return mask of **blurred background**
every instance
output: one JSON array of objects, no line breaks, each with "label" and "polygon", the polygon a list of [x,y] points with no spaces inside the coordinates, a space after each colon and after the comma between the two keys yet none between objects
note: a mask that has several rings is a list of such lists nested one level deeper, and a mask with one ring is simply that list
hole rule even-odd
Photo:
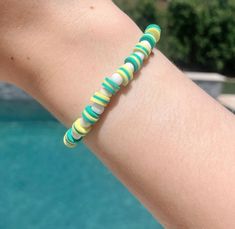
[{"label": "blurred background", "polygon": [[162,26],[162,39],[158,46],[167,56],[179,66],[187,70],[213,72],[219,72],[235,78],[235,0],[115,0],[115,3],[133,19],[143,30],[148,24],[155,22]]},{"label": "blurred background", "polygon": [[161,40],[158,47],[165,55],[181,69],[196,83],[229,109],[234,112],[235,110],[235,18],[235,0],[115,0],[114,2],[134,20],[139,25],[142,30],[150,23],[155,22],[161,26],[162,30]]},{"label": "blurred background", "polygon": [[[102,164],[82,143],[76,150],[69,150],[63,146],[61,137],[66,129],[59,123],[39,104],[19,89],[6,83],[0,82],[0,217],[0,229],[40,229],[44,228],[57,229],[73,229],[77,228],[94,229],[108,228],[113,229],[157,229],[162,227],[133,196]],[[162,28],[162,38],[159,44],[159,49],[165,54],[197,84],[231,111],[235,112],[235,0],[119,0],[115,0],[116,4],[124,11],[143,29],[150,23],[158,23]]]}]

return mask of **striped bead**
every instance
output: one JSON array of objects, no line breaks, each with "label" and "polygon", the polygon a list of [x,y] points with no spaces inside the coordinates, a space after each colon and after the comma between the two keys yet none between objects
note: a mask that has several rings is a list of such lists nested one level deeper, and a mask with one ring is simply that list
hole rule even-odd
[{"label": "striped bead", "polygon": [[70,128],[66,133],[64,136],[64,139],[63,140],[65,145],[70,148],[74,148],[76,145],[82,138],[78,139],[79,140],[74,139],[73,135],[72,134],[72,129]]},{"label": "striped bead", "polygon": [[118,74],[121,75],[122,79],[123,79],[123,83],[122,83],[125,87],[133,78],[133,71],[131,71],[131,69],[125,64],[121,66],[117,71]]},{"label": "striped bead", "polygon": [[152,50],[155,46],[157,41],[156,40],[154,36],[150,33],[147,33],[143,34],[139,41],[140,41],[140,42],[145,40],[149,42],[151,46]]},{"label": "striped bead", "polygon": [[113,95],[119,90],[120,90],[120,86],[111,79],[107,77],[105,77],[104,82],[103,80],[102,86],[109,92]]},{"label": "striped bead", "polygon": [[160,39],[161,33],[161,29],[158,25],[154,24],[150,24],[149,27],[148,25],[144,32],[146,33],[150,33],[151,34],[155,37],[157,43]]},{"label": "striped bead", "polygon": [[150,50],[150,54],[152,50],[150,43],[146,40],[144,40],[140,42],[140,43],[145,45],[148,50]]},{"label": "striped bead", "polygon": [[121,76],[117,73],[115,73],[111,75],[110,78],[111,80],[120,86],[123,82],[123,80]]},{"label": "striped bead", "polygon": [[87,128],[91,126],[91,124],[84,119],[82,118],[81,117],[80,122],[82,127]]},{"label": "striped bead", "polygon": [[133,53],[137,54],[139,56],[143,62],[143,59],[144,61],[145,56],[142,52],[137,51]]},{"label": "striped bead", "polygon": [[89,106],[86,106],[82,113],[82,118],[87,122],[93,125],[94,124],[99,120],[100,115],[94,112],[92,109],[91,105],[87,105]]},{"label": "striped bead", "polygon": [[101,93],[106,96],[108,97],[112,97],[112,95],[107,89],[103,88],[101,88],[100,90],[100,94]]},{"label": "striped bead", "polygon": [[81,140],[82,136],[76,132],[71,128],[72,132],[72,135],[75,140]]},{"label": "striped bead", "polygon": [[66,135],[65,133],[63,140],[64,145],[68,147],[68,148],[72,148],[76,147],[76,144],[72,144],[67,141]]},{"label": "striped bead", "polygon": [[104,95],[100,92],[95,92],[95,93],[91,98],[91,102],[97,103],[98,104],[104,107],[106,107],[109,102],[110,102],[110,98],[109,97]]},{"label": "striped bead", "polygon": [[128,63],[128,62],[132,64],[134,66],[134,70],[135,72],[139,70],[140,69],[143,62],[139,56],[137,54],[133,53],[130,55],[130,56],[125,59],[124,63]]},{"label": "striped bead", "polygon": [[128,62],[129,63],[125,63],[125,66],[127,66],[133,75],[134,69],[134,68],[133,64],[132,64]]},{"label": "striped bead", "polygon": [[147,59],[151,52],[151,49],[144,43],[140,42],[135,46],[134,51],[134,52],[138,52],[136,51],[143,53],[145,57],[144,59]]},{"label": "striped bead", "polygon": [[105,80],[107,82],[111,85],[112,85],[112,86],[115,90],[116,91],[120,90],[120,86],[116,83],[110,78],[106,77]]},{"label": "striped bead", "polygon": [[81,125],[81,121],[79,120],[82,118],[77,119],[73,124],[72,127],[72,131],[73,131],[82,136],[85,136],[91,129],[91,127],[86,128]]},{"label": "striped bead", "polygon": [[96,103],[93,103],[91,107],[94,112],[100,115],[104,112],[104,107]]},{"label": "striped bead", "polygon": [[129,62],[125,63],[122,67],[123,67],[127,70],[131,77],[131,81],[133,79],[134,73],[134,66],[130,63]]}]

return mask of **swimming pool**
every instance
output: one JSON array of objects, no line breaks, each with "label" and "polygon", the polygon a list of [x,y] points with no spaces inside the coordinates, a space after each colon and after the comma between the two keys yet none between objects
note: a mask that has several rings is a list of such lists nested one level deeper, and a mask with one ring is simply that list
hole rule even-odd
[{"label": "swimming pool", "polygon": [[57,122],[44,110],[34,102],[26,101],[0,101],[0,136],[1,136],[0,147],[0,228],[7,229],[73,229],[77,228],[88,229],[144,229],[142,228],[155,229],[162,228],[147,211],[83,144],[74,150],[70,150],[63,146],[61,139],[65,130],[65,128]]}]

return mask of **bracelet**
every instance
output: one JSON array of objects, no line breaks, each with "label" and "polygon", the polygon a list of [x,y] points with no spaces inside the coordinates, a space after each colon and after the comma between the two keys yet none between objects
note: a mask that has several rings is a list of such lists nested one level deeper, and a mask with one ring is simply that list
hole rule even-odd
[{"label": "bracelet", "polygon": [[92,103],[91,105],[87,105],[82,112],[82,117],[78,118],[67,131],[64,136],[63,140],[65,145],[70,148],[74,148],[78,142],[82,140],[85,135],[90,131],[92,127],[99,119],[105,108],[109,103],[112,96],[116,94],[120,89],[120,85],[126,86],[133,78],[134,72],[138,71],[142,67],[143,61],[148,58],[156,44],[160,39],[161,30],[159,26],[154,24],[150,24],[150,25],[146,27],[144,33],[139,40],[139,42],[134,48],[133,53],[124,60],[124,64],[120,67],[117,70],[114,74],[109,77],[105,77],[102,83],[102,88],[98,91],[94,93],[90,100]]}]

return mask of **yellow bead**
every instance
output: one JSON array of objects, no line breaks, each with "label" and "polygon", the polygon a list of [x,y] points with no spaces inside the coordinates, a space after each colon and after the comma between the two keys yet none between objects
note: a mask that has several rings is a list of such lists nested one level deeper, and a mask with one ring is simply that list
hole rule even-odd
[{"label": "yellow bead", "polygon": [[154,28],[150,28],[146,30],[147,33],[151,33],[155,38],[157,43],[160,39],[161,32],[158,30]]},{"label": "yellow bead", "polygon": [[82,136],[85,136],[91,129],[91,127],[88,127],[86,128],[81,125],[81,118],[78,119],[74,122],[72,127],[73,129],[73,131],[75,131]]},{"label": "yellow bead", "polygon": [[150,44],[149,45],[148,41],[145,40],[140,42],[136,45],[138,45],[143,47],[147,50],[146,54],[145,52],[142,51],[144,50],[139,49],[139,50],[136,48],[135,47],[134,51],[140,51],[140,52],[144,53],[145,56],[144,59],[147,59],[151,53],[152,51]]},{"label": "yellow bead", "polygon": [[109,102],[110,101],[110,97],[107,96],[100,92],[95,92],[95,95]]},{"label": "yellow bead", "polygon": [[126,77],[126,73],[125,75],[119,68],[116,72],[122,77],[123,81],[122,85],[123,84],[125,87],[127,85],[129,81],[127,75]]},{"label": "yellow bead", "polygon": [[64,135],[63,141],[66,146],[70,148],[73,148],[77,145],[73,144],[70,144],[66,139],[66,135]]},{"label": "yellow bead", "polygon": [[85,116],[87,116],[87,118],[93,122],[97,122],[98,118],[95,118],[90,115],[86,110],[82,111],[84,112]]},{"label": "yellow bead", "polygon": [[[122,79],[123,79],[123,83],[122,83],[125,87],[133,78],[133,71],[125,64],[121,66],[116,72],[120,75],[121,75]],[[121,70],[122,68],[125,69],[128,74],[128,75],[124,72],[126,71]],[[129,74],[129,78],[128,76]]]},{"label": "yellow bead", "polygon": [[98,104],[104,107],[108,106],[107,105],[107,104],[93,97],[91,97],[90,101],[94,103]]}]

